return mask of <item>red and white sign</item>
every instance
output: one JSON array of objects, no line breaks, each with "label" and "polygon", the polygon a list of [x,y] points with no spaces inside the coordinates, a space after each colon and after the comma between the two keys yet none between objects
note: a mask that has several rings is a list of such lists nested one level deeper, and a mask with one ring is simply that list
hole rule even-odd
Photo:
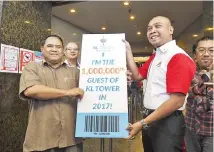
[{"label": "red and white sign", "polygon": [[19,60],[18,62],[19,56],[19,48],[13,46],[2,44],[1,44],[0,61],[0,72],[17,73],[18,73],[18,68]]},{"label": "red and white sign", "polygon": [[21,48],[20,49],[20,53],[19,68],[19,73],[22,73],[23,70],[25,65],[31,62],[32,61],[34,61],[34,51],[29,50]]}]

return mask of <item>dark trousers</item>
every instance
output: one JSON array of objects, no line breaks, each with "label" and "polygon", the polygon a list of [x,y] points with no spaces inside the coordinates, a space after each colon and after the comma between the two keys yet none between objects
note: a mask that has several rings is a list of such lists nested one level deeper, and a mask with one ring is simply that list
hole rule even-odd
[{"label": "dark trousers", "polygon": [[[43,151],[41,152],[83,152],[83,144],[78,144],[70,147],[60,148],[54,148]],[[37,150],[36,152],[38,152]]]},{"label": "dark trousers", "polygon": [[151,139],[148,134],[148,130],[142,130],[142,140],[144,151],[145,152],[154,152],[153,149]]},{"label": "dark trousers", "polygon": [[197,135],[196,133],[191,131],[187,129],[186,128],[185,137],[185,141],[187,152],[212,152],[213,150],[213,137]]},{"label": "dark trousers", "polygon": [[182,152],[182,144],[183,142],[185,129],[184,118],[183,114],[180,112],[178,113],[174,113],[167,117],[158,121],[151,125],[147,130],[143,130],[142,133],[142,137],[144,149],[144,152]]}]

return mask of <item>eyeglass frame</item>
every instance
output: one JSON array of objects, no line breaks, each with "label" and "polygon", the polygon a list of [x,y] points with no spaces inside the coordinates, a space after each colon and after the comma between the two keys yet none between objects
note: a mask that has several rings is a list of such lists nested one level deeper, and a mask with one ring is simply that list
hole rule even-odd
[{"label": "eyeglass frame", "polygon": [[209,52],[207,53],[213,55],[213,47],[212,50],[209,50],[210,48],[206,49],[203,49],[203,53],[202,50],[196,49],[194,50],[200,53],[202,55],[203,55],[207,52]]},{"label": "eyeglass frame", "polygon": [[79,48],[77,49],[69,48],[65,48],[65,51],[67,51],[67,50],[71,52],[71,51],[75,51],[79,52]]}]

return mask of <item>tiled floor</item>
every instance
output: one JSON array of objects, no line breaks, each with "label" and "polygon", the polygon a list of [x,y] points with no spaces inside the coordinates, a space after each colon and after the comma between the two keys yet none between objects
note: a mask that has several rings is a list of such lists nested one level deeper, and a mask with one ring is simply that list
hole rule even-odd
[{"label": "tiled floor", "polygon": [[[113,139],[112,142],[112,151],[109,150],[109,139],[105,139],[104,142],[105,144],[104,149],[105,151],[103,152],[144,152],[142,142],[141,143],[142,139],[141,134],[140,132],[135,138],[136,139],[131,140],[121,139]],[[102,152],[100,148],[101,142],[101,140],[99,139],[86,139],[84,142],[84,152]],[[136,108],[139,106],[133,106],[132,108],[133,112],[132,119],[131,118],[130,122],[135,122],[142,119],[142,115],[139,111],[139,108]]]},{"label": "tiled floor", "polygon": [[[117,139],[113,139],[112,142],[112,151],[109,150],[109,139],[105,139],[104,142],[105,147],[104,152],[143,152],[143,148],[141,140],[141,136],[139,135],[142,133],[138,133],[140,134],[133,140]],[[84,142],[84,152],[101,152],[100,146],[101,144],[101,140],[99,139],[86,139]]]}]

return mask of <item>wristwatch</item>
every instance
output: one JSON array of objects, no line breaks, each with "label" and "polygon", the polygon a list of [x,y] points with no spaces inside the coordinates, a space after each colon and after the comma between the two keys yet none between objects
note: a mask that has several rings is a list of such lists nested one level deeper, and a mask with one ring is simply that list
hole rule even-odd
[{"label": "wristwatch", "polygon": [[149,128],[149,124],[148,126],[144,121],[144,119],[143,119],[140,121],[142,125],[144,130],[148,129]]}]

